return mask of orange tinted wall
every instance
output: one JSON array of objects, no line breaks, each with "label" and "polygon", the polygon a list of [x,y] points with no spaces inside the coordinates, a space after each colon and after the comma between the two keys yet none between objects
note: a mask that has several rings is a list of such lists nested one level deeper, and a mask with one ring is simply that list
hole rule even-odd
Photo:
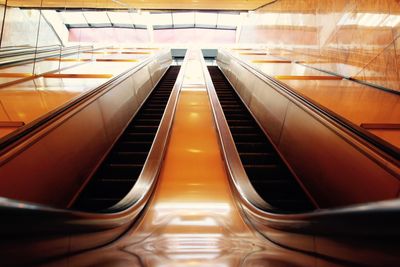
[{"label": "orange tinted wall", "polygon": [[399,38],[400,32],[400,2],[395,0],[366,0],[362,1],[356,0],[340,0],[336,1],[330,0],[305,0],[301,1],[287,0],[281,0],[249,14],[245,19],[240,36],[240,43],[256,43],[267,46],[271,54],[279,55],[301,61],[307,65],[395,90],[400,91],[400,42]]}]

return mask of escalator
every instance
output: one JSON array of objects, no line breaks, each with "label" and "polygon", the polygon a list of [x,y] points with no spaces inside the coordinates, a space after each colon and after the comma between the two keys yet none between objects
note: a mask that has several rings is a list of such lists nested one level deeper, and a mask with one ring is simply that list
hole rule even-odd
[{"label": "escalator", "polygon": [[312,210],[315,208],[293,175],[278,154],[273,146],[241,100],[217,66],[209,66],[208,69],[218,97],[233,138],[242,163],[248,177],[257,192],[268,204],[282,212],[303,212]]},{"label": "escalator", "polygon": [[98,211],[103,210],[112,206],[119,202],[129,192],[136,182],[142,170],[157,131],[167,103],[178,74],[180,69],[180,66],[171,66],[150,95],[141,108],[114,145],[102,163],[98,168],[85,188],[73,205],[74,209],[86,211]]},{"label": "escalator", "polygon": [[[197,90],[182,90],[178,100],[180,89],[190,84],[191,80],[185,79],[185,62],[175,83],[179,67],[171,67],[115,144],[75,204],[74,209],[98,212],[85,212],[58,209],[17,202],[4,202],[0,209],[2,216],[0,256],[3,265],[30,266],[37,262],[49,267],[64,265],[66,261],[70,266],[115,266],[120,265],[141,266],[143,262],[153,266],[222,265],[231,266],[239,262],[243,265],[320,266],[398,266],[398,207],[388,205],[371,215],[371,206],[354,207],[328,210],[316,210],[261,129],[217,68],[209,68],[212,77],[244,167],[240,176],[233,166],[241,166],[220,106],[204,63],[203,72],[208,92]],[[253,200],[245,201],[241,192],[247,190],[239,183],[229,186],[243,178],[248,183],[244,168],[259,194],[278,211],[259,208]],[[147,195],[133,200],[124,210],[110,209],[105,212],[101,211],[117,202],[133,187]],[[150,166],[153,170],[152,186],[142,187],[143,177],[150,177],[145,170]],[[213,99],[210,106],[206,98]],[[223,157],[219,149],[222,143]],[[232,154],[238,159],[232,162]],[[193,69],[187,72],[193,76]],[[170,99],[164,111],[165,103]]]}]

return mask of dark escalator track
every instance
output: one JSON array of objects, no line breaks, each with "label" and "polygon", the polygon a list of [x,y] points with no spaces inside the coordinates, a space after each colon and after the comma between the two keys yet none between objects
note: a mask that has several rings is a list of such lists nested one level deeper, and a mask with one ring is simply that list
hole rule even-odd
[{"label": "dark escalator track", "polygon": [[179,66],[171,66],[166,73],[157,86],[150,95],[139,111],[112,148],[107,156],[73,205],[74,209],[86,211],[100,211],[112,206],[119,202],[132,188],[136,182],[142,170],[155,136],[180,68]]},{"label": "dark escalator track", "polygon": [[299,212],[308,211],[314,209],[313,205],[274,148],[257,123],[217,66],[209,66],[208,68],[218,97],[244,168],[253,186],[260,196],[269,204],[275,208],[283,212]]}]

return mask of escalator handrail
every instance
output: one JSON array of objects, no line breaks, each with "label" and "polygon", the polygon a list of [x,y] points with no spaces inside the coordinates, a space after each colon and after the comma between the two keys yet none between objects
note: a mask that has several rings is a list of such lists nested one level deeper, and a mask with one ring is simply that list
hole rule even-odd
[{"label": "escalator handrail", "polygon": [[338,128],[347,133],[381,156],[395,166],[400,167],[400,149],[391,144],[386,141],[375,136],[336,113],[320,105],[314,101],[298,93],[289,86],[274,78],[266,74],[260,70],[226,50],[222,51],[233,59],[243,67],[255,75],[278,92],[300,103],[301,106],[309,108],[315,114],[333,123]]},{"label": "escalator handrail", "polygon": [[21,47],[13,49],[12,48],[1,50],[0,51],[0,58],[9,57],[17,55],[28,54],[33,54],[38,52],[39,51],[49,51],[60,50],[61,45],[47,45],[49,46],[29,47]]},{"label": "escalator handrail", "polygon": [[11,150],[19,145],[27,138],[44,128],[45,128],[59,118],[74,110],[83,104],[87,103],[96,96],[104,94],[131,75],[137,72],[157,57],[159,54],[157,53],[122,73],[113,77],[105,83],[86,92],[60,106],[49,113],[45,114],[20,128],[10,134],[0,138],[0,167],[3,160],[4,162],[4,155]]},{"label": "escalator handrail", "polygon": [[[152,195],[155,186],[170,133],[173,119],[175,112],[179,93],[183,80],[183,75],[186,62],[182,66],[167,105],[154,141],[142,172],[138,180],[131,191],[122,201],[110,209],[100,213],[87,212],[72,210],[54,208],[44,205],[4,198],[0,198],[0,212],[2,219],[0,230],[0,236],[4,237],[25,234],[34,234],[39,231],[43,235],[48,234],[55,235],[97,232],[118,227],[122,225],[129,224],[138,216]],[[23,227],[20,225],[29,224],[29,227]]]},{"label": "escalator handrail", "polygon": [[0,49],[0,58],[16,56],[27,54],[32,54],[53,51],[62,51],[74,49],[79,49],[85,47],[89,47],[93,48],[93,45],[83,45],[85,46],[77,45],[68,46],[58,45],[47,45],[49,46],[29,47],[24,47],[13,49],[4,50],[4,52],[3,53]]},{"label": "escalator handrail", "polygon": [[[218,98],[211,78],[204,61],[203,64],[203,72],[216,126],[218,133],[223,156],[228,171],[229,179],[235,194],[245,213],[251,213],[251,218],[247,216],[250,221],[255,225],[267,228],[271,227],[275,229],[298,233],[316,235],[326,235],[345,236],[380,237],[384,236],[396,239],[400,236],[400,230],[398,226],[400,222],[400,200],[390,200],[364,204],[359,204],[343,207],[328,209],[319,209],[311,212],[291,214],[284,214],[274,209],[260,197],[253,187],[245,171],[240,159],[221,106]],[[263,232],[263,229],[255,228]]]},{"label": "escalator handrail", "polygon": [[139,201],[144,197],[143,192],[151,192],[150,188],[154,187],[160,170],[169,138],[181,88],[183,83],[184,75],[188,61],[187,57],[185,57],[176,80],[168,101],[158,129],[146,160],[138,179],[131,191],[119,202],[107,210],[109,212],[113,212],[122,210],[130,206],[134,203]]},{"label": "escalator handrail", "polygon": [[264,201],[259,195],[251,184],[249,180],[242,164],[235,144],[220,103],[213,83],[204,59],[201,59],[203,74],[214,119],[219,137],[220,144],[226,161],[225,161],[231,180],[242,194],[251,195],[253,204],[258,207],[265,210],[273,210],[273,207]]},{"label": "escalator handrail", "polygon": [[[3,59],[0,59],[0,67],[2,68],[16,66],[23,64],[32,63],[32,62],[44,60],[44,59],[56,56],[63,57],[75,54],[82,52],[93,51],[105,48],[105,47],[94,48],[93,46],[75,46],[69,47],[64,49],[60,47],[56,49],[49,49],[46,51],[41,51],[38,53],[27,53],[21,54],[17,53],[14,55],[12,55],[10,60],[7,60],[8,57],[4,57]],[[15,57],[24,57],[24,58],[16,60]],[[55,52],[49,55],[51,52]],[[29,57],[26,55],[30,55]]]}]

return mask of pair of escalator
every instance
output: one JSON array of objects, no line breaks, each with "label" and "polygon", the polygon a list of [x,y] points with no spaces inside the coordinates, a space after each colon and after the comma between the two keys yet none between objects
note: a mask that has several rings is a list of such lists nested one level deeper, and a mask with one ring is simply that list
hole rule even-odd
[{"label": "pair of escalator", "polygon": [[[103,210],[116,204],[127,194],[134,185],[138,178],[145,162],[179,71],[179,66],[171,66],[119,139],[115,144],[107,156],[73,206],[74,209],[89,211],[96,211]],[[221,72],[217,67],[209,66],[209,71],[239,154],[243,165],[250,180],[256,190],[264,200],[272,206],[282,210],[299,212],[313,209],[313,206],[304,193],[263,132]]]}]

